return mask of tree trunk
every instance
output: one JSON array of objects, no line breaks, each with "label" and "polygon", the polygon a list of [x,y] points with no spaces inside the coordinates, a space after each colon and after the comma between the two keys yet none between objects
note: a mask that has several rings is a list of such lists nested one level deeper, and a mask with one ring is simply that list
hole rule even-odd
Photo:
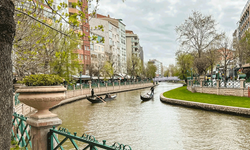
[{"label": "tree trunk", "polygon": [[10,148],[11,136],[12,119],[13,107],[13,95],[12,91],[13,85],[12,78],[13,80],[12,69],[12,62],[11,58],[12,46],[15,33],[15,24],[13,14],[14,16],[14,5],[12,1],[8,0],[0,0],[0,73],[0,119],[0,148],[4,150],[9,150]]}]

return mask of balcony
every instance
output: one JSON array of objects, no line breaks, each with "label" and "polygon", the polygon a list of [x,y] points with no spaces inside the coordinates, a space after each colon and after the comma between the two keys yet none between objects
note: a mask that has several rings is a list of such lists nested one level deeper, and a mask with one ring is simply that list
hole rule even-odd
[{"label": "balcony", "polygon": [[132,48],[138,49],[139,48],[138,45],[133,45]]},{"label": "balcony", "polygon": [[133,39],[132,42],[135,43],[139,43],[139,39]]}]

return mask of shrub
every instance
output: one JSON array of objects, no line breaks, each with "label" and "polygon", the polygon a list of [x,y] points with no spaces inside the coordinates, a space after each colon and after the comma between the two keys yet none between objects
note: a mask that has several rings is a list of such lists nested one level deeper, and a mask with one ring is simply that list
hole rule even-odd
[{"label": "shrub", "polygon": [[61,77],[57,75],[45,74],[37,74],[33,75],[25,76],[22,81],[17,82],[23,84],[25,84],[27,86],[48,86],[59,85],[63,83],[64,79]]}]

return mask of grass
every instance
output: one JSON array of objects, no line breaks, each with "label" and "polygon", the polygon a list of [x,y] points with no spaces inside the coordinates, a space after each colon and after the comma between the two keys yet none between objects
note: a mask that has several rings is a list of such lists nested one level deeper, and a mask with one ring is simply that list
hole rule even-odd
[{"label": "grass", "polygon": [[216,95],[212,94],[198,93],[193,93],[189,91],[188,91],[186,86],[182,86],[184,87],[177,88],[163,93],[163,96],[170,98],[182,100],[197,102],[212,104],[228,106],[241,107],[246,108],[250,108],[250,98],[246,97],[230,96]]}]

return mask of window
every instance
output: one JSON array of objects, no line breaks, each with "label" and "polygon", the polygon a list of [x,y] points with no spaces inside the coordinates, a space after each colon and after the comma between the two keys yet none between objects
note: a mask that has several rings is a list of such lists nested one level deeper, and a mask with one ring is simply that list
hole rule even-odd
[{"label": "window", "polygon": [[72,3],[70,1],[68,4],[69,9],[70,8],[72,8]]}]

